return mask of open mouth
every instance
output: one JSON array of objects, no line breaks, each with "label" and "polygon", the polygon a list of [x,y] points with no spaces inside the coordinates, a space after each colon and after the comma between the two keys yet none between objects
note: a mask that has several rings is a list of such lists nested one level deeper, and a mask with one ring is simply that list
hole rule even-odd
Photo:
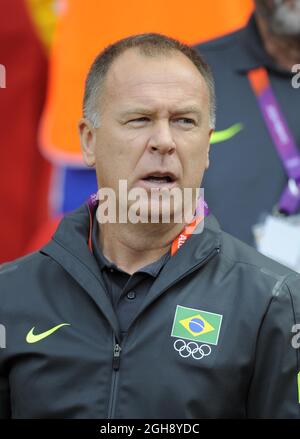
[{"label": "open mouth", "polygon": [[147,190],[151,190],[152,188],[157,190],[166,189],[171,189],[178,184],[177,180],[178,180],[177,176],[173,172],[169,171],[154,170],[154,171],[148,173],[141,176],[139,182],[139,186],[143,187]]},{"label": "open mouth", "polygon": [[160,176],[150,175],[146,177],[141,180],[150,182],[163,184],[168,183],[172,183],[174,180],[175,179],[168,175],[164,176]]}]

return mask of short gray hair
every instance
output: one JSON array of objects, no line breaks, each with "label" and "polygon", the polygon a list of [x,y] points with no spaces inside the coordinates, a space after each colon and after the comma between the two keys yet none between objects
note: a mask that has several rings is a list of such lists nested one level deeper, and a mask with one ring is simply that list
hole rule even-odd
[{"label": "short gray hair", "polygon": [[145,33],[124,38],[109,46],[99,53],[91,66],[86,79],[83,103],[83,114],[95,127],[99,126],[100,118],[98,109],[98,105],[101,89],[110,66],[116,58],[128,49],[133,48],[138,48],[143,55],[151,57],[162,55],[169,55],[175,51],[179,51],[192,61],[204,79],[207,85],[209,93],[210,128],[215,128],[215,90],[213,76],[210,68],[205,62],[197,50],[175,39],[156,33]]}]

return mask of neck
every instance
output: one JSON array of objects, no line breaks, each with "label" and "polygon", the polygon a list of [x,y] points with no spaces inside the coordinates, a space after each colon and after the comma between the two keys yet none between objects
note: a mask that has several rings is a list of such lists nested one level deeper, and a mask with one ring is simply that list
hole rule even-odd
[{"label": "neck", "polygon": [[184,227],[184,224],[175,223],[171,224],[162,223],[152,224],[142,224],[144,223],[132,224],[129,223],[123,224],[118,223],[114,224],[106,223],[104,224],[99,224],[99,231],[98,240],[104,256],[115,263],[120,268],[126,272],[131,274],[144,266],[149,264],[160,258],[164,254],[171,248],[172,242],[178,235]]},{"label": "neck", "polygon": [[291,71],[292,65],[299,63],[300,57],[300,42],[299,38],[284,36],[275,34],[270,30],[268,25],[264,18],[260,14],[255,14],[256,21],[258,29],[264,45],[265,50],[278,66],[285,70]]}]

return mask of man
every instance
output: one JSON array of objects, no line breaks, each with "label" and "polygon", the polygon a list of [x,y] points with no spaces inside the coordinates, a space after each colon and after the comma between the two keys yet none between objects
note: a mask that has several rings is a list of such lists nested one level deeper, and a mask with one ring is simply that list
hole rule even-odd
[{"label": "man", "polygon": [[[88,166],[95,166],[100,189],[110,189],[116,196],[117,210],[129,213],[134,206],[130,197],[127,208],[119,190],[120,181],[126,181],[129,191],[141,192],[140,207],[142,222],[103,221],[101,196],[64,218],[52,240],[38,252],[3,267],[1,277],[1,322],[6,332],[5,348],[1,349],[0,372],[0,417],[27,418],[196,418],[299,417],[298,388],[299,357],[297,325],[300,317],[299,278],[297,274],[266,258],[221,230],[216,219],[206,212],[204,225],[194,196],[187,203],[193,214],[186,217],[190,220],[175,221],[175,216],[185,205],[178,197],[172,203],[169,222],[163,222],[167,202],[163,199],[157,201],[154,194],[199,187],[203,173],[208,164],[209,140],[214,124],[214,91],[210,70],[196,51],[172,39],[156,34],[144,34],[122,40],[109,47],[96,58],[87,78],[84,102],[84,116],[79,123],[83,155]],[[157,213],[158,221],[145,221]]]},{"label": "man", "polygon": [[[217,119],[217,130],[213,139],[216,143],[211,151],[212,164],[204,180],[207,201],[225,230],[251,245],[255,244],[253,227],[274,210],[282,207],[282,212],[291,215],[299,212],[299,197],[291,210],[286,206],[281,206],[281,198],[290,177],[285,161],[280,152],[274,134],[280,129],[289,143],[293,143],[297,160],[299,162],[300,129],[299,120],[300,94],[299,88],[294,88],[292,81],[296,71],[292,71],[293,66],[300,63],[300,0],[255,0],[255,12],[245,28],[223,37],[198,46],[200,51],[213,70],[218,104]],[[273,128],[264,116],[262,106],[267,106],[257,94],[253,86],[254,81],[263,75],[271,85],[272,95],[276,101],[276,112],[281,113]],[[298,162],[296,172],[297,180],[300,171]]]}]

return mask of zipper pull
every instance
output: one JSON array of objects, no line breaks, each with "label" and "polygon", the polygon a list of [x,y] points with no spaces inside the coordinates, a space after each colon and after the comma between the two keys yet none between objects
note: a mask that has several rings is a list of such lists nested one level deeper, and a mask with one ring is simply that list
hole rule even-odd
[{"label": "zipper pull", "polygon": [[115,344],[113,352],[113,368],[114,370],[118,370],[120,365],[120,356],[121,348],[119,344]]}]

